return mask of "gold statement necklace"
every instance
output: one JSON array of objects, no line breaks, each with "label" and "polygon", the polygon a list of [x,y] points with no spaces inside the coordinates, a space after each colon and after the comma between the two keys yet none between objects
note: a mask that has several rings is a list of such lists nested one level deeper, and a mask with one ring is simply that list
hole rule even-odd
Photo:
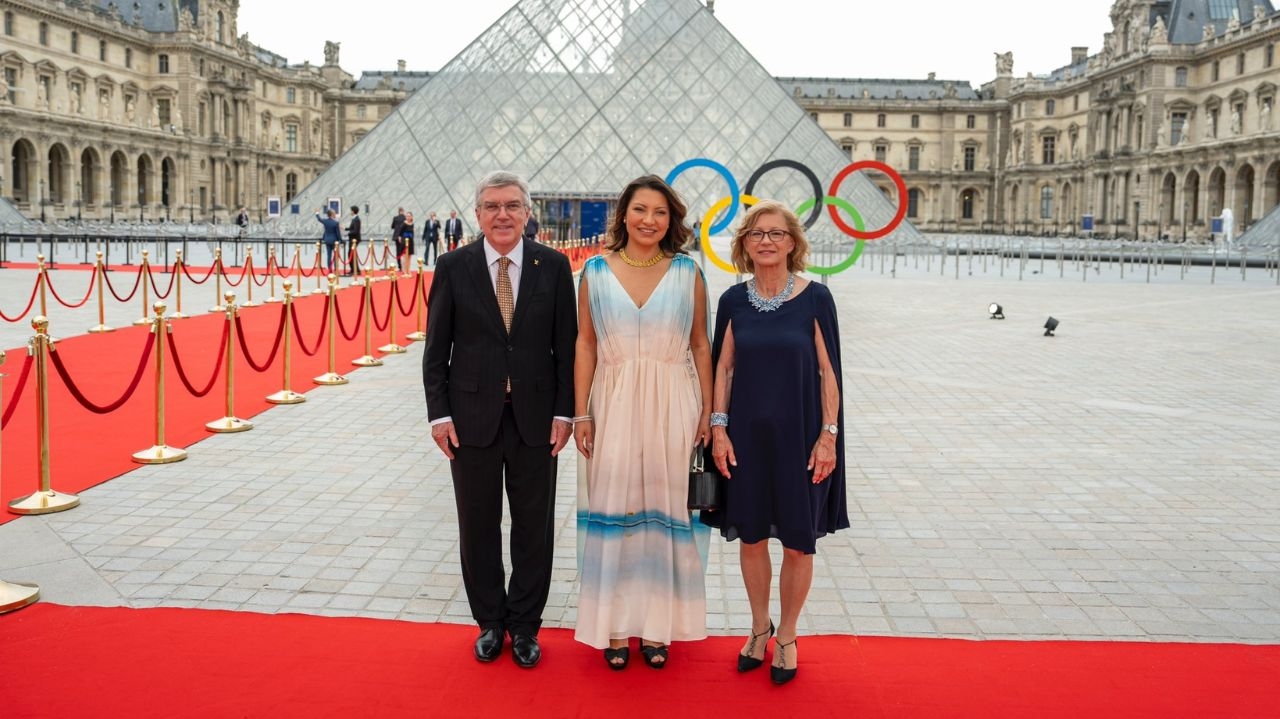
[{"label": "gold statement necklace", "polygon": [[642,261],[638,261],[632,258],[626,253],[624,249],[619,249],[618,253],[623,262],[633,267],[642,268],[650,267],[655,265],[662,261],[666,257],[664,253],[660,252],[650,259]]}]

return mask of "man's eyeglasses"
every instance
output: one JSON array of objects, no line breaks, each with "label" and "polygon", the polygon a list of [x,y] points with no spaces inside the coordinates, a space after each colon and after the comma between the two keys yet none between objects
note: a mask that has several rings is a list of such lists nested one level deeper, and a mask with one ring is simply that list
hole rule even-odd
[{"label": "man's eyeglasses", "polygon": [[790,231],[779,229],[769,230],[771,231],[751,230],[746,235],[747,239],[754,243],[761,243],[766,237],[775,243],[779,243],[791,236]]},{"label": "man's eyeglasses", "polygon": [[518,214],[524,210],[524,206],[522,202],[514,201],[502,204],[489,202],[480,204],[480,209],[486,214],[493,215],[498,214],[500,210],[509,215],[513,215]]}]

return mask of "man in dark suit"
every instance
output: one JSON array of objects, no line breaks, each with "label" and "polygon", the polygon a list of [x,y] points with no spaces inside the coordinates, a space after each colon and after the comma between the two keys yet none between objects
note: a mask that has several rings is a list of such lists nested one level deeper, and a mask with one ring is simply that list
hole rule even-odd
[{"label": "man in dark suit", "polygon": [[424,254],[424,260],[430,255],[430,262],[434,264],[438,255],[438,245],[440,238],[441,224],[433,210],[423,228],[423,237],[425,245]]},{"label": "man in dark suit", "polygon": [[[432,438],[450,461],[458,513],[462,572],[472,614],[481,631],[473,651],[478,660],[489,663],[501,654],[505,633],[511,634],[513,659],[521,667],[535,666],[542,655],[536,639],[551,583],[556,457],[571,434],[576,307],[570,268],[564,255],[520,237],[531,206],[527,184],[513,173],[495,172],[483,177],[476,191],[476,216],[485,239],[439,257],[430,290],[423,373]],[[511,517],[511,579],[505,584],[501,531],[504,480]]]},{"label": "man in dark suit", "polygon": [[351,208],[351,216],[347,230],[349,247],[348,252],[348,259],[347,276],[354,276],[358,263],[358,248],[361,238],[361,219],[359,215],[359,209],[358,205],[354,204]]},{"label": "man in dark suit", "polygon": [[452,251],[456,249],[462,237],[462,225],[461,221],[457,216],[456,210],[451,210],[449,219],[445,221],[444,230],[446,240],[448,244],[448,250]]}]

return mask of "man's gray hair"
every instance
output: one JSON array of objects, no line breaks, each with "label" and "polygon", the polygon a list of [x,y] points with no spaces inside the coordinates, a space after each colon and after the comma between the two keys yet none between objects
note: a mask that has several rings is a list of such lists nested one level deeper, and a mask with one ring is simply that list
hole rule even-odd
[{"label": "man's gray hair", "polygon": [[524,205],[528,208],[531,204],[529,186],[523,178],[512,172],[499,170],[491,172],[482,177],[477,185],[475,193],[475,207],[479,208],[481,204],[481,195],[486,189],[513,186],[518,186],[521,191]]}]

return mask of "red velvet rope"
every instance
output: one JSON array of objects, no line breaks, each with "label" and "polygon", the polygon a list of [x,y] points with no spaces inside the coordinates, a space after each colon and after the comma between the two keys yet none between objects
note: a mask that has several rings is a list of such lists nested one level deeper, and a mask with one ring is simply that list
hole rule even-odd
[{"label": "red velvet rope", "polygon": [[190,273],[187,263],[182,263],[182,270],[189,280],[198,285],[202,284],[212,276],[216,267],[216,261],[200,280],[196,280]]},{"label": "red velvet rope", "polygon": [[223,277],[225,282],[232,287],[237,287],[244,282],[247,270],[247,266],[241,268],[239,279],[235,282],[231,282],[230,276],[225,273],[225,266],[224,268]]},{"label": "red velvet rope", "polygon": [[178,377],[189,393],[198,398],[203,397],[209,393],[218,377],[223,363],[223,359],[229,339],[229,331],[230,323],[223,322],[223,330],[218,349],[215,354],[215,364],[211,378],[202,390],[195,389],[184,371],[180,358],[176,339],[177,335],[170,335],[170,348],[174,364]]},{"label": "red velvet rope", "polygon": [[[73,309],[78,308],[86,304],[93,293],[94,287],[94,283],[91,278],[88,290],[82,300],[75,304],[68,303],[59,295],[54,287],[52,282],[48,282],[47,284],[56,301],[66,307]],[[47,280],[49,276],[46,272],[45,276]]]},{"label": "red velvet rope", "polygon": [[284,312],[282,307],[280,319],[271,351],[265,363],[260,365],[254,362],[246,344],[241,318],[237,316],[235,320],[237,331],[237,340],[242,353],[250,367],[259,373],[267,371],[273,363],[280,346],[284,327]]},{"label": "red velvet rope", "polygon": [[176,273],[170,273],[168,286],[165,292],[161,293],[154,281],[154,274],[150,270],[148,265],[148,278],[151,284],[152,289],[155,294],[157,299],[166,299],[173,290],[176,278]]},{"label": "red velvet rope", "polygon": [[[49,356],[56,371],[72,395],[83,407],[96,414],[108,414],[120,408],[132,395],[136,391],[155,343],[155,336],[152,332],[148,337],[138,367],[132,380],[122,396],[115,401],[105,406],[99,406],[89,401],[75,384],[62,362],[58,352],[50,352]],[[160,331],[166,331],[162,326]]]},{"label": "red velvet rope", "polygon": [[9,406],[4,410],[2,418],[0,418],[0,428],[7,426],[18,404],[33,365],[33,358],[29,353],[25,360],[14,390],[12,394]]},{"label": "red velvet rope", "polygon": [[[413,309],[412,299],[410,305],[407,309],[404,305],[397,287],[399,283],[395,282],[393,285],[393,290],[392,292],[395,296],[396,303],[402,317],[406,317],[410,315]],[[416,288],[416,283],[415,286],[409,293],[410,297],[413,298]]]},{"label": "red velvet rope", "polygon": [[28,313],[32,309],[39,286],[38,282],[33,285],[32,291],[26,306],[16,317],[9,317],[0,310],[0,317],[6,321],[11,322],[21,321]]},{"label": "red velvet rope", "polygon": [[372,313],[374,328],[378,331],[383,331],[387,329],[393,309],[392,305],[393,299],[389,293],[388,300],[388,305],[382,323],[377,322],[377,318],[376,311]]},{"label": "red velvet rope", "polygon": [[305,356],[313,356],[318,352],[326,331],[328,314],[327,309],[329,298],[326,298],[326,302],[325,309],[320,326],[319,336],[317,337],[312,349],[308,350],[302,335],[295,307],[291,303],[289,309],[291,314],[294,334],[298,342],[299,348]]},{"label": "red velvet rope", "polygon": [[135,280],[135,284],[127,297],[121,297],[115,290],[112,284],[108,273],[104,271],[102,275],[106,282],[106,286],[116,300],[120,302],[130,302],[138,290],[141,284],[142,274],[141,268],[139,268]]},{"label": "red velvet rope", "polygon": [[268,271],[263,274],[261,283],[257,281],[257,272],[252,272],[248,274],[250,279],[257,287],[265,287],[269,279],[269,267]]},{"label": "red velvet rope", "polygon": [[354,340],[359,331],[363,315],[364,297],[364,293],[367,292],[367,288],[362,287],[361,297],[356,320],[351,333],[348,334],[342,319],[341,306],[335,299],[335,312],[338,328],[344,339],[349,340]]}]

